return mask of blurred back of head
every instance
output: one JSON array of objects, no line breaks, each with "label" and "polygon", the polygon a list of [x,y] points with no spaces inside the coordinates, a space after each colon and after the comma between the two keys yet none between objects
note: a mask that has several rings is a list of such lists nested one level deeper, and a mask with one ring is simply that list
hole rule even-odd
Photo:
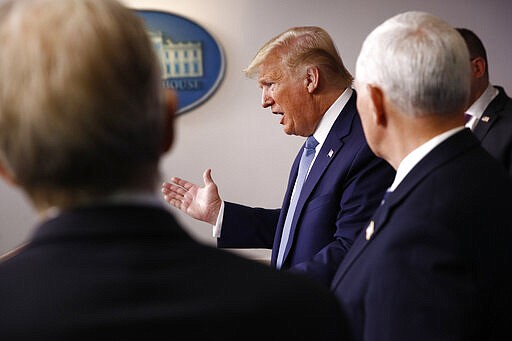
[{"label": "blurred back of head", "polygon": [[249,77],[253,77],[258,74],[260,65],[267,61],[270,56],[279,56],[284,69],[301,76],[301,71],[305,73],[308,67],[314,66],[318,66],[321,71],[321,75],[328,85],[338,87],[349,87],[354,79],[345,67],[334,43],[328,33],[320,27],[310,26],[296,27],[291,28],[268,41],[258,52],[244,72]]},{"label": "blurred back of head", "polygon": [[162,90],[160,86],[160,70],[143,24],[133,11],[112,0],[6,0],[0,4],[0,132],[0,162],[29,195],[37,206],[68,206],[96,199],[120,190],[147,188],[154,185],[158,161],[165,132]]},{"label": "blurred back of head", "polygon": [[441,115],[449,115],[462,111],[468,99],[470,88],[470,67],[469,54],[465,43],[457,31],[444,21],[430,14],[421,12],[407,12],[392,17],[376,28],[365,40],[356,64],[356,79],[357,83],[378,85],[401,111],[409,115],[419,116],[432,114]]}]

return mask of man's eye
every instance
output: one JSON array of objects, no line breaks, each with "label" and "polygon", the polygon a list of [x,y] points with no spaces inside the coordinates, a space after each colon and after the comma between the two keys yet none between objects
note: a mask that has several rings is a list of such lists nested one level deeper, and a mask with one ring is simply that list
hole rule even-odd
[{"label": "man's eye", "polygon": [[266,83],[261,83],[260,88],[263,89],[270,90],[274,87],[274,83],[272,82],[264,82]]}]

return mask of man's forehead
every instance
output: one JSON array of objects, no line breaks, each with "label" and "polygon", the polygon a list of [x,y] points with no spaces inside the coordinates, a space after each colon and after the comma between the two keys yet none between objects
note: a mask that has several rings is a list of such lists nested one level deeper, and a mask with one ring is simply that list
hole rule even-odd
[{"label": "man's forehead", "polygon": [[260,83],[264,83],[270,81],[276,81],[282,78],[284,73],[283,71],[283,67],[279,63],[273,62],[266,62],[261,64],[259,68],[258,79]]}]

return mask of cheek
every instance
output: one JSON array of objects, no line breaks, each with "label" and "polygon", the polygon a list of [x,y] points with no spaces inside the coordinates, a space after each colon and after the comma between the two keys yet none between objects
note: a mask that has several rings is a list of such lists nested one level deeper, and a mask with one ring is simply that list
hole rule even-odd
[{"label": "cheek", "polygon": [[362,113],[366,112],[366,105],[365,100],[364,100],[362,95],[360,94],[359,94],[356,101],[356,106],[360,116],[362,116]]},{"label": "cheek", "polygon": [[371,128],[370,123],[367,119],[366,116],[360,114],[360,117],[364,133],[368,141],[368,135],[370,135],[370,132]]},{"label": "cheek", "polygon": [[369,140],[371,133],[371,129],[372,129],[371,125],[372,123],[370,118],[369,109],[366,102],[362,100],[361,101],[358,96],[357,102],[357,106],[358,112],[363,128],[366,139]]},{"label": "cheek", "polygon": [[287,96],[287,93],[280,87],[276,87],[272,93],[272,96],[275,102],[280,106],[286,106],[288,101],[289,101],[289,96]]},{"label": "cheek", "polygon": [[356,106],[357,106],[358,113],[362,122],[363,122],[363,126],[371,123],[370,121],[371,111],[370,102],[365,96],[359,95],[357,98]]},{"label": "cheek", "polygon": [[370,114],[359,113],[361,119],[364,135],[368,145],[374,154],[380,157],[380,150],[382,143],[379,127],[375,125],[375,123]]},{"label": "cheek", "polygon": [[364,134],[366,140],[368,145],[374,154],[378,155],[378,145],[376,135],[374,128],[371,124],[371,123],[364,119],[362,119],[362,123]]}]

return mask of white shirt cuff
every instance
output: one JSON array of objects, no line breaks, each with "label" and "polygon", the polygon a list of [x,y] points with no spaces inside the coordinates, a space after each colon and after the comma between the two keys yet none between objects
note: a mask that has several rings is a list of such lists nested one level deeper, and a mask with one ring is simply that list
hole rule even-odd
[{"label": "white shirt cuff", "polygon": [[216,223],[213,227],[212,232],[212,236],[215,238],[220,238],[221,234],[222,224],[223,220],[224,206],[224,201],[222,201],[221,205],[217,219]]}]

